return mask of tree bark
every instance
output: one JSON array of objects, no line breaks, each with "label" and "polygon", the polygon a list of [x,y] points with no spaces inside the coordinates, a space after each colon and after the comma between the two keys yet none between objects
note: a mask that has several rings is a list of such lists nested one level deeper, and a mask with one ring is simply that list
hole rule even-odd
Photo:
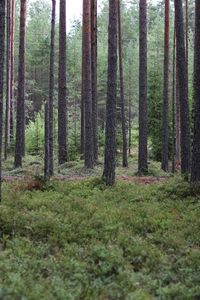
[{"label": "tree bark", "polygon": [[175,154],[176,144],[175,129],[176,131],[175,125],[176,127],[175,116],[176,92],[176,42],[175,31],[175,27],[174,25],[174,29],[173,46],[173,71],[172,88],[172,140],[172,173],[175,173],[176,168],[175,163]]},{"label": "tree bark", "polygon": [[179,79],[179,94],[181,100],[180,103],[181,130],[181,172],[187,174],[190,170],[190,136],[189,113],[189,107],[187,93],[187,86],[186,61],[185,40],[184,36],[184,32],[183,11],[182,0],[175,0],[175,18],[176,30],[177,52],[178,73]]},{"label": "tree bark", "polygon": [[1,0],[0,3],[0,201],[1,203],[2,195],[2,143],[3,125],[3,102],[4,82],[4,61],[5,41],[5,0]]},{"label": "tree bark", "polygon": [[128,167],[127,148],[127,143],[126,124],[125,104],[124,89],[124,79],[123,60],[122,40],[121,15],[121,5],[120,0],[118,0],[118,38],[119,58],[119,62],[120,82],[120,101],[121,113],[122,133],[123,147],[122,160],[122,164],[124,168]]},{"label": "tree bark", "polygon": [[52,10],[51,31],[51,35],[50,56],[50,64],[49,85],[49,176],[53,176],[54,172],[54,58],[55,38],[55,27],[56,7],[56,0],[52,0]]},{"label": "tree bark", "polygon": [[170,4],[169,0],[165,0],[165,28],[164,49],[164,73],[163,94],[163,118],[162,123],[163,121],[162,127],[163,125],[162,132],[163,132],[162,137],[162,162],[161,167],[163,171],[167,172],[169,167],[168,162],[169,155],[168,151],[169,143],[169,46],[170,30],[169,26],[170,20]]},{"label": "tree bark", "polygon": [[67,137],[67,98],[66,91],[67,93],[66,86],[67,85],[66,78],[66,35],[67,37],[66,28],[66,0],[60,0],[60,14],[59,37],[59,66],[58,89],[58,134],[59,156],[59,164],[63,164],[64,163],[68,160]]},{"label": "tree bark", "polygon": [[176,127],[176,160],[175,164],[176,164],[175,168],[179,170],[181,165],[181,136],[180,119],[180,100],[179,83],[178,69],[177,52],[177,45],[176,47],[176,100],[175,98],[176,104],[175,102],[176,110],[176,116],[175,114],[176,121],[175,119]]},{"label": "tree bark", "polygon": [[85,166],[87,168],[94,168],[94,150],[93,137],[92,106],[92,87],[91,64],[91,5],[90,0],[83,0],[83,41],[84,39],[83,48],[84,46],[83,54],[84,52],[83,59],[83,79],[82,77],[83,83],[83,93],[85,108],[85,148],[84,146]]},{"label": "tree bark", "polygon": [[138,166],[138,174],[142,175],[148,172],[148,152],[147,148],[148,140],[148,135],[147,112],[147,0],[140,0],[140,15],[139,19],[140,25],[140,30],[139,61],[140,66],[139,67],[139,143]]},{"label": "tree bark", "polygon": [[45,154],[44,159],[44,176],[45,180],[49,180],[50,176],[49,169],[49,101],[46,101],[45,104],[45,120],[44,124],[45,128],[45,141],[44,150]]},{"label": "tree bark", "polygon": [[113,185],[115,181],[115,170],[116,140],[115,136],[116,130],[116,103],[117,81],[117,16],[118,8],[116,0],[109,0],[109,16],[108,39],[108,71],[107,94],[106,117],[106,124],[105,147],[104,173],[103,176],[107,185]]},{"label": "tree bark", "polygon": [[131,155],[132,139],[132,108],[131,93],[131,73],[130,69],[131,63],[129,66],[129,73],[128,77],[129,85],[129,156]]},{"label": "tree bark", "polygon": [[22,167],[22,158],[24,154],[25,146],[25,89],[25,42],[26,20],[26,0],[21,0],[20,22],[20,31],[19,52],[19,56],[18,77],[18,91],[17,100],[16,133],[15,155],[15,168]]},{"label": "tree bark", "polygon": [[92,111],[93,131],[93,135],[94,155],[94,161],[98,161],[98,104],[97,83],[97,0],[91,0],[91,58],[92,78]]},{"label": "tree bark", "polygon": [[6,80],[6,102],[5,121],[5,136],[4,153],[4,157],[6,161],[8,154],[10,146],[10,116],[11,96],[11,1],[9,0],[7,0],[7,26],[6,32],[7,30],[7,46],[6,69],[6,75],[7,73]]},{"label": "tree bark", "polygon": [[10,128],[10,140],[13,139],[14,135],[14,118],[13,113],[14,115],[14,109],[13,105],[14,101],[14,37],[15,31],[14,33],[15,21],[15,0],[11,0],[11,71],[10,90]]},{"label": "tree bark", "polygon": [[191,179],[192,183],[200,183],[200,129],[200,84],[199,86],[200,80],[200,4],[199,0],[196,0],[195,17],[195,37],[194,58],[194,101],[195,107],[194,128],[193,150],[192,157],[192,166]]}]

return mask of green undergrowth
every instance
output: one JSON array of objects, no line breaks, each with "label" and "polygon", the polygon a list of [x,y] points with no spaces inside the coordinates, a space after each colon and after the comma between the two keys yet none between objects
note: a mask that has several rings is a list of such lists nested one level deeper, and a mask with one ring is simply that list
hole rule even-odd
[{"label": "green undergrowth", "polygon": [[119,182],[113,187],[108,188],[97,178],[80,182],[60,182],[56,181],[43,186],[43,191],[27,191],[21,190],[21,182],[3,185],[3,201],[0,208],[0,299],[6,300],[25,299],[36,300],[41,299],[52,300],[57,299],[62,300],[89,299],[112,300],[123,299],[132,300],[166,299],[185,300],[200,299],[200,192],[199,188],[193,189],[178,176],[160,184],[146,186]]},{"label": "green undergrowth", "polygon": [[[71,161],[66,163],[62,165],[58,165],[57,157],[55,154],[54,167],[54,173],[56,177],[67,177],[65,178],[82,177],[86,178],[93,177],[97,177],[102,176],[103,172],[103,167],[104,161],[103,157],[100,157],[94,169],[87,170],[84,166],[84,161],[82,160]],[[15,177],[28,176],[42,176],[44,171],[44,160],[43,155],[27,155],[23,160],[23,168],[15,169],[14,166],[14,158],[10,157],[5,161],[3,161],[3,167],[2,165],[3,172],[3,176]],[[117,156],[116,171],[116,176],[136,176],[138,169],[138,160],[137,155],[132,155],[129,159],[129,168],[122,168],[122,156],[119,152]],[[150,161],[149,164],[149,169],[148,176],[163,177],[168,177],[171,175],[166,173],[161,170],[160,162]]]}]

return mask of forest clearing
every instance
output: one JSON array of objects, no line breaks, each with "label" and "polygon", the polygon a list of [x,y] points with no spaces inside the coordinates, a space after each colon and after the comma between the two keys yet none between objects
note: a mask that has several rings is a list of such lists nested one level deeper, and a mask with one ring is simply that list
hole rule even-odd
[{"label": "forest clearing", "polygon": [[200,64],[200,0],[194,0],[47,0],[0,0],[0,300],[200,300]]}]

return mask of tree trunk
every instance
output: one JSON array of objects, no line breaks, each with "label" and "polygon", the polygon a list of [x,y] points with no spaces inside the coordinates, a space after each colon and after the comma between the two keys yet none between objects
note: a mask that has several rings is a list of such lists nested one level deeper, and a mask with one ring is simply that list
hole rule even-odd
[{"label": "tree trunk", "polygon": [[83,58],[83,79],[82,77],[83,83],[83,93],[85,108],[85,150],[84,154],[85,158],[85,168],[94,168],[94,154],[93,133],[92,102],[92,87],[91,64],[91,7],[90,0],[83,0],[83,41],[84,39],[83,48],[84,46],[83,53],[84,53]]},{"label": "tree trunk", "polygon": [[5,136],[4,153],[4,157],[6,161],[8,154],[10,146],[10,116],[11,92],[10,87],[11,89],[11,1],[9,0],[7,0],[7,21],[6,23],[7,27],[6,31],[7,31],[7,53],[6,62],[6,75],[7,73],[6,80],[6,102],[5,121]]},{"label": "tree trunk", "polygon": [[173,46],[173,71],[172,88],[172,139],[173,137],[172,144],[172,173],[175,173],[176,168],[175,163],[175,153],[176,145],[175,128],[175,102],[176,92],[175,94],[176,88],[176,42],[175,31],[175,27],[174,25],[174,29]]},{"label": "tree trunk", "polygon": [[93,120],[92,118],[93,124],[93,135],[94,155],[94,161],[98,161],[98,101],[97,96],[98,98],[97,91],[97,0],[91,0],[91,55],[92,75],[92,114]]},{"label": "tree trunk", "polygon": [[189,87],[188,83],[189,77],[189,68],[188,70],[189,66],[189,31],[188,33],[189,28],[188,11],[188,0],[185,0],[185,37],[186,43],[185,41],[186,49],[186,71],[187,87],[186,85],[187,89],[187,98],[189,94]]},{"label": "tree trunk", "polygon": [[4,60],[5,40],[5,0],[1,0],[0,3],[0,201],[1,203],[2,195],[2,187],[1,189],[2,183],[2,148],[3,120],[3,101],[4,81]]},{"label": "tree trunk", "polygon": [[195,38],[194,59],[194,97],[195,107],[194,128],[193,150],[192,157],[192,170],[191,179],[192,183],[200,183],[200,129],[200,84],[199,86],[200,78],[200,4],[199,0],[196,0],[196,5],[195,12],[196,10],[195,23]]},{"label": "tree trunk", "polygon": [[106,119],[105,151],[104,172],[103,176],[107,185],[113,185],[115,181],[115,164],[116,144],[116,140],[115,136],[116,130],[115,125],[116,127],[116,103],[117,81],[117,16],[118,8],[116,0],[109,0],[109,16],[108,39],[108,71],[107,94]]},{"label": "tree trunk", "polygon": [[18,77],[18,91],[17,100],[16,133],[15,155],[15,168],[22,167],[22,158],[24,153],[25,145],[25,89],[25,41],[26,19],[26,0],[21,0],[20,22],[20,31],[19,52],[19,56]]},{"label": "tree trunk", "polygon": [[169,0],[165,0],[165,28],[164,49],[164,74],[163,95],[163,122],[162,147],[162,162],[161,167],[163,171],[167,172],[169,167],[168,164],[169,152],[168,154],[169,140],[169,89],[169,44],[170,30],[169,26],[170,20],[170,4]]},{"label": "tree trunk", "polygon": [[123,145],[122,164],[124,168],[128,167],[127,150],[127,143],[126,124],[125,104],[124,91],[124,78],[123,61],[122,38],[121,19],[121,5],[120,1],[122,0],[118,0],[118,37],[119,57],[119,62],[120,82],[120,102],[121,112],[122,132]]},{"label": "tree trunk", "polygon": [[47,100],[45,103],[45,124],[44,122],[45,128],[45,145],[44,150],[45,154],[44,159],[44,176],[45,180],[49,180],[50,176],[49,171],[49,103]]},{"label": "tree trunk", "polygon": [[140,32],[139,61],[140,65],[139,70],[139,145],[138,166],[138,174],[142,175],[148,172],[148,152],[147,148],[148,138],[147,112],[147,0],[140,0],[140,18],[139,16],[140,22]]},{"label": "tree trunk", "polygon": [[132,106],[131,95],[132,97],[131,92],[131,73],[130,68],[131,64],[129,64],[129,73],[128,77],[129,85],[129,157],[131,154],[132,138]]},{"label": "tree trunk", "polygon": [[50,55],[50,65],[49,84],[49,176],[53,176],[54,170],[54,52],[55,44],[54,46],[55,40],[55,25],[56,5],[56,0],[52,0],[52,11],[51,30],[51,36]]},{"label": "tree trunk", "polygon": [[189,113],[189,107],[187,93],[187,85],[186,58],[185,43],[184,32],[183,11],[182,0],[175,0],[175,19],[176,29],[177,51],[178,74],[179,78],[179,94],[181,100],[180,103],[181,130],[181,169],[182,173],[189,173],[190,169],[190,136]]},{"label": "tree trunk", "polygon": [[59,37],[59,66],[58,89],[58,134],[59,156],[59,164],[63,164],[64,163],[68,160],[67,137],[67,114],[66,83],[66,34],[66,0],[60,0],[60,14]]},{"label": "tree trunk", "polygon": [[176,130],[176,167],[174,167],[178,170],[180,170],[181,162],[181,136],[180,119],[180,100],[179,83],[178,69],[177,52],[177,45],[176,48],[176,100],[175,98],[176,104],[175,102],[176,109],[176,113],[175,118],[176,118],[175,122]]},{"label": "tree trunk", "polygon": [[14,101],[14,35],[15,17],[15,0],[11,0],[11,70],[10,89],[10,127],[10,139],[13,139],[14,135],[14,118],[13,113],[14,115],[14,109],[13,105]]}]

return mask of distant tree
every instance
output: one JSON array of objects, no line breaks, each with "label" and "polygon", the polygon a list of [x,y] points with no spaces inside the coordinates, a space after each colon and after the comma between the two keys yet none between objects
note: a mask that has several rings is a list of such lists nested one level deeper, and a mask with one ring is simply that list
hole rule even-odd
[{"label": "distant tree", "polygon": [[94,168],[94,154],[93,133],[92,110],[92,87],[91,64],[91,9],[90,0],[83,0],[83,78],[82,76],[83,84],[83,92],[84,102],[85,112],[84,110],[85,118],[85,131],[84,141],[85,143],[84,148],[85,168]]},{"label": "distant tree", "polygon": [[92,78],[92,112],[93,130],[94,160],[95,161],[99,160],[98,159],[98,109],[97,88],[97,0],[91,0],[91,58]]},{"label": "distant tree", "polygon": [[193,143],[192,164],[192,170],[191,179],[192,183],[200,183],[200,83],[200,30],[200,4],[199,0],[195,0],[196,5],[195,10],[196,11],[195,22],[195,36],[194,57],[194,93],[195,111],[194,116],[195,114],[194,123],[194,136]]},{"label": "distant tree", "polygon": [[18,75],[18,91],[17,100],[16,131],[15,154],[15,168],[22,167],[22,158],[24,154],[25,150],[25,43],[26,21],[26,7],[27,3],[26,0],[21,0],[20,21],[20,29],[19,48],[19,52]]},{"label": "distant tree", "polygon": [[11,70],[10,89],[10,95],[11,93],[10,100],[10,139],[12,139],[14,135],[14,119],[13,121],[14,117],[13,114],[14,114],[13,110],[14,96],[14,46],[15,22],[15,0],[11,0],[11,55],[10,53],[11,59]]},{"label": "distant tree", "polygon": [[176,169],[179,169],[181,164],[181,137],[180,120],[180,99],[179,82],[178,65],[178,53],[177,44],[176,47],[176,96],[175,103],[176,109],[175,107],[176,112],[175,114],[175,118],[176,142],[176,154],[175,163]]},{"label": "distant tree", "polygon": [[106,118],[105,148],[104,172],[103,176],[107,185],[113,185],[115,181],[115,171],[116,163],[115,165],[116,142],[115,138],[116,136],[116,101],[117,79],[117,24],[118,6],[116,0],[109,0],[109,15],[108,38],[108,70],[107,93]]},{"label": "distant tree", "polygon": [[1,0],[0,3],[0,202],[2,197],[1,193],[2,173],[2,148],[3,120],[3,101],[4,81],[4,60],[5,40],[5,0]]},{"label": "distant tree", "polygon": [[48,112],[47,120],[49,123],[48,135],[49,143],[49,151],[48,149],[49,161],[48,166],[49,176],[52,176],[54,172],[54,108],[54,58],[55,38],[55,28],[56,8],[56,0],[52,0],[52,9],[51,30],[51,34],[50,55],[50,59],[49,88],[49,96],[47,108]]},{"label": "distant tree", "polygon": [[147,0],[140,0],[139,4],[140,14],[139,20],[140,24],[140,31],[139,60],[140,65],[139,70],[139,144],[138,167],[138,173],[142,175],[143,174],[147,173],[148,169],[148,156],[147,145],[148,141],[147,118]]},{"label": "distant tree", "polygon": [[175,163],[176,145],[176,138],[175,134],[176,128],[176,115],[175,117],[176,111],[176,42],[175,29],[175,25],[174,27],[173,46],[173,60],[172,64],[173,68],[172,81],[172,173],[175,173],[176,167]]},{"label": "distant tree", "polygon": [[7,0],[7,9],[6,24],[7,30],[6,28],[7,34],[7,40],[6,59],[6,100],[5,119],[5,135],[4,154],[4,158],[7,159],[8,152],[10,147],[10,116],[11,96],[11,1]]},{"label": "distant tree", "polygon": [[59,65],[58,88],[58,140],[59,152],[59,164],[63,164],[64,163],[68,160],[67,139],[67,114],[66,83],[66,35],[67,37],[66,30],[66,0],[60,0],[60,13],[59,36]]},{"label": "distant tree", "polygon": [[118,38],[119,58],[119,62],[120,82],[120,103],[121,113],[122,133],[123,144],[122,163],[123,167],[128,167],[127,148],[127,143],[126,124],[126,119],[125,106],[124,87],[124,77],[123,58],[122,41],[122,37],[121,18],[121,0],[118,0]]},{"label": "distant tree", "polygon": [[179,88],[180,106],[181,128],[181,169],[182,173],[188,173],[190,170],[190,136],[189,113],[189,107],[187,93],[187,81],[186,62],[185,39],[184,30],[183,9],[183,5],[182,0],[175,0],[175,24],[176,30],[177,52],[177,56],[178,78]]},{"label": "distant tree", "polygon": [[166,173],[168,170],[168,161],[169,155],[168,151],[169,143],[169,50],[170,24],[170,2],[169,0],[165,0],[165,28],[164,49],[164,71],[163,92],[163,122],[162,127],[163,125],[162,131],[163,129],[162,140],[162,162],[161,167]]}]

